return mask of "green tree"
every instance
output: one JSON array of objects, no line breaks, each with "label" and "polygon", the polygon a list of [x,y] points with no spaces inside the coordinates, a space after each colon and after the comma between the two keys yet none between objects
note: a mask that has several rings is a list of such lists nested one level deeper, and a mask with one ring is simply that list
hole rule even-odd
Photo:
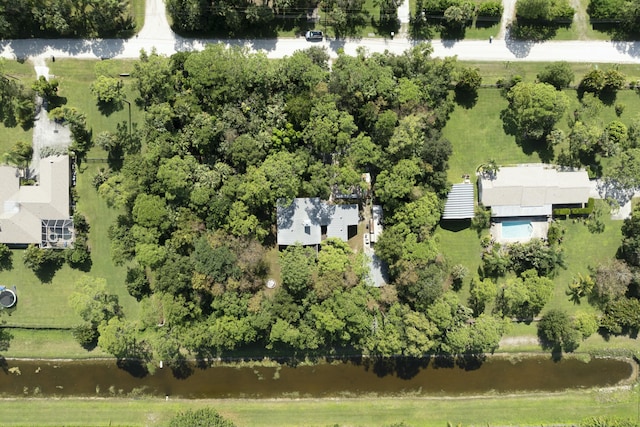
[{"label": "green tree", "polygon": [[204,409],[193,410],[189,410],[179,413],[171,419],[168,425],[170,427],[192,427],[196,426],[201,427],[235,427],[235,424],[221,416],[218,412],[210,408],[202,408]]},{"label": "green tree", "polygon": [[282,284],[287,291],[298,300],[304,298],[311,287],[315,265],[315,254],[313,249],[304,247],[300,245],[294,245],[287,247],[284,251],[280,253],[280,260]]},{"label": "green tree", "polygon": [[98,102],[106,104],[111,103],[116,104],[120,104],[124,98],[124,95],[122,91],[123,85],[121,80],[111,77],[100,75],[90,86],[91,93],[97,98]]},{"label": "green tree", "polygon": [[489,278],[482,279],[476,278],[471,280],[469,303],[474,310],[474,313],[478,315],[484,312],[484,310],[487,304],[494,300],[497,294],[498,290],[497,286],[494,281]]},{"label": "green tree", "polygon": [[11,270],[13,267],[13,253],[6,244],[0,243],[0,271],[5,270]]},{"label": "green tree", "polygon": [[32,85],[33,91],[37,93],[44,98],[50,99],[56,96],[57,94],[59,83],[57,79],[53,79],[49,80],[44,76],[40,76]]},{"label": "green tree", "polygon": [[392,220],[397,223],[403,223],[407,225],[409,229],[423,238],[428,237],[440,220],[442,207],[441,203],[435,193],[429,192],[417,200],[406,204],[395,212]]},{"label": "green tree", "polygon": [[138,195],[138,196],[135,200],[132,211],[133,219],[135,223],[141,226],[156,229],[163,233],[171,227],[171,221],[170,214],[166,205],[165,199],[155,195],[143,194]]},{"label": "green tree", "polygon": [[379,200],[388,209],[393,211],[400,206],[402,202],[407,200],[417,183],[418,177],[422,175],[422,170],[415,159],[402,159],[388,171],[384,170],[379,174],[376,180],[375,193]]},{"label": "green tree", "polygon": [[455,88],[456,91],[464,94],[468,94],[475,95],[480,87],[482,82],[482,77],[478,68],[464,67],[459,71]]},{"label": "green tree", "polygon": [[107,280],[100,278],[93,278],[86,276],[76,281],[75,286],[76,290],[69,296],[69,303],[72,309],[85,321],[91,324],[95,328],[103,322],[115,317],[121,317],[122,310],[119,304],[117,295],[107,293]]},{"label": "green tree", "polygon": [[610,301],[624,297],[633,279],[633,274],[627,265],[623,262],[615,259],[612,259],[598,265],[592,273],[594,285],[591,295],[595,301],[604,306]]},{"label": "green tree", "polygon": [[519,278],[508,279],[500,291],[498,299],[498,306],[505,316],[514,316],[525,319],[530,319],[537,315],[551,298],[553,295],[554,285],[552,280],[546,277],[539,277],[535,270],[528,270]]},{"label": "green tree", "polygon": [[147,352],[144,343],[137,338],[138,332],[134,324],[118,317],[114,317],[106,321],[102,322],[98,328],[99,335],[98,342],[98,346],[105,351],[120,359],[129,358],[139,358],[143,360],[148,358]]},{"label": "green tree", "polygon": [[557,62],[546,66],[538,73],[537,78],[539,82],[549,84],[553,86],[558,90],[568,87],[575,78],[575,75],[569,63],[565,62]]},{"label": "green tree", "polygon": [[622,259],[631,266],[640,266],[640,209],[636,206],[633,210],[630,217],[626,218],[623,223],[622,228],[623,241],[619,250]]},{"label": "green tree", "polygon": [[611,160],[605,167],[603,173],[603,177],[608,186],[610,186],[614,195],[617,191],[623,199],[630,198],[631,194],[640,187],[640,148],[632,148],[622,152]]},{"label": "green tree", "polygon": [[545,83],[529,83],[521,82],[512,87],[507,96],[509,107],[502,113],[506,122],[515,126],[518,135],[526,139],[540,140],[551,131],[556,123],[564,114],[568,106],[568,97],[562,92],[556,91],[554,87]]},{"label": "green tree", "polygon": [[580,332],[573,327],[571,320],[565,311],[553,309],[547,312],[542,318],[538,324],[538,335],[544,347],[549,348],[555,351],[563,350],[566,352],[573,352],[579,346],[582,336]]}]

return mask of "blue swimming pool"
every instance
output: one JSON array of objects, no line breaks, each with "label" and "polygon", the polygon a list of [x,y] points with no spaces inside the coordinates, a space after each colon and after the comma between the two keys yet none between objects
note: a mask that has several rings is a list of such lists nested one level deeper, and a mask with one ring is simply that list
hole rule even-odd
[{"label": "blue swimming pool", "polygon": [[502,222],[502,238],[509,239],[516,239],[527,238],[532,237],[533,227],[530,221],[522,220],[518,220],[516,221],[506,221]]}]

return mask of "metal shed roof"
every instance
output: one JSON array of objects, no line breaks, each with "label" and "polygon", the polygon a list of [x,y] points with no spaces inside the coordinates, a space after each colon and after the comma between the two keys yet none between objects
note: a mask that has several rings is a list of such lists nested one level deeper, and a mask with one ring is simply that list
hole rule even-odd
[{"label": "metal shed roof", "polygon": [[442,219],[468,219],[474,217],[474,186],[470,183],[462,183],[460,184],[454,184],[450,192],[449,192]]}]

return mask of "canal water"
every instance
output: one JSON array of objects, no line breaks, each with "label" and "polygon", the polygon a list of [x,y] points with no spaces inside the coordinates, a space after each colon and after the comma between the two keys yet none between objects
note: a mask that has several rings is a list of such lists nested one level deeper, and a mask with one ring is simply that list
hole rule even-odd
[{"label": "canal water", "polygon": [[436,360],[357,360],[296,367],[281,365],[275,367],[219,366],[213,367],[183,366],[178,372],[166,367],[150,374],[133,366],[119,367],[115,361],[37,361],[5,360],[0,371],[0,396],[129,396],[138,394],[192,398],[237,398],[332,397],[424,395],[458,395],[494,392],[558,391],[568,389],[613,386],[629,378],[633,373],[633,362],[610,359],[592,359],[587,362],[572,358],[554,361],[547,357],[530,357],[514,360],[500,357],[488,359],[482,363],[449,364]]}]

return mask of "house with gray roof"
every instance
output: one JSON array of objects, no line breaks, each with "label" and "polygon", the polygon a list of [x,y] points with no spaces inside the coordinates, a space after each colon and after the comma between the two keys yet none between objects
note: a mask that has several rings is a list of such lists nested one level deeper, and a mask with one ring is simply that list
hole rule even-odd
[{"label": "house with gray roof", "polygon": [[70,215],[70,198],[69,193],[70,171],[69,156],[52,156],[41,159],[39,165],[39,177],[37,185],[20,185],[21,174],[18,168],[11,166],[0,166],[0,225],[0,242],[12,246],[24,246],[32,244],[50,248],[62,248],[72,246],[74,237],[73,222]]},{"label": "house with gray roof", "polygon": [[484,206],[491,208],[492,217],[524,217],[551,216],[554,207],[563,206],[582,206],[587,203],[590,195],[591,185],[587,172],[583,170],[563,170],[551,165],[539,164],[525,164],[512,167],[502,167],[494,173],[480,174],[478,183],[479,199]]},{"label": "house with gray roof", "polygon": [[358,204],[331,204],[318,198],[296,198],[288,205],[279,203],[277,207],[277,242],[279,246],[286,246],[298,243],[306,246],[319,245],[324,239],[334,237],[346,241],[356,234],[359,220]]}]

